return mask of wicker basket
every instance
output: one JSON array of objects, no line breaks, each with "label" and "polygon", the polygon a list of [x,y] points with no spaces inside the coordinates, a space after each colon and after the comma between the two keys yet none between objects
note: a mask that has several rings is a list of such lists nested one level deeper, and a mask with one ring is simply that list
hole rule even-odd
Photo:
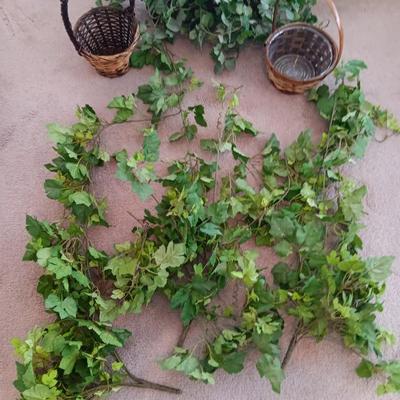
[{"label": "wicker basket", "polygon": [[72,28],[68,13],[68,0],[61,0],[61,12],[65,28],[70,39],[79,55],[83,56],[96,70],[100,74],[107,77],[116,77],[125,74],[129,68],[129,60],[133,50],[137,43],[139,38],[139,27],[134,15],[134,8],[135,0],[130,0],[129,6],[124,10],[120,10],[114,7],[108,6],[97,7],[82,15],[78,20],[74,28]]},{"label": "wicker basket", "polygon": [[271,80],[277,89],[287,93],[302,93],[311,88],[326,77],[337,65],[341,57],[343,49],[344,35],[340,18],[333,0],[327,0],[330,7],[334,15],[339,33],[339,45],[324,31],[312,25],[303,23],[294,23],[288,24],[275,30],[279,6],[279,0],[277,0],[275,6],[272,32],[266,42],[266,63],[268,75]]}]

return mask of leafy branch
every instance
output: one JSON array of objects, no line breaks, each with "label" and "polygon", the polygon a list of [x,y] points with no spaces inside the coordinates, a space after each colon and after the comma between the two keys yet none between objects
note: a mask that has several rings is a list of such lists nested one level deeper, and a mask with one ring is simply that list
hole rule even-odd
[{"label": "leafy branch", "polygon": [[[341,169],[349,160],[362,156],[377,127],[384,126],[398,133],[398,122],[390,113],[366,101],[358,78],[364,64],[354,61],[337,69],[338,82],[332,90],[324,85],[308,94],[328,126],[319,143],[314,145],[307,130],[282,152],[276,135],[269,137],[260,155],[261,169],[252,164],[253,160],[239,149],[236,138],[244,134],[251,138],[259,131],[239,113],[238,88],[231,90],[220,84],[216,85],[217,96],[224,107],[213,137],[201,142],[201,148],[217,156],[215,161],[207,161],[192,153],[170,163],[165,177],[155,175],[155,164],[160,158],[160,140],[157,131],[164,118],[182,117],[183,137],[192,138],[186,128],[194,124],[205,126],[204,105],[183,107],[183,99],[193,82],[193,76],[181,61],[175,62],[158,44],[154,31],[147,40],[153,45],[139,53],[145,63],[158,64],[155,74],[134,93],[112,99],[108,106],[115,114],[111,122],[103,121],[89,105],[77,109],[77,122],[70,127],[49,124],[49,135],[54,142],[57,155],[46,167],[54,176],[44,182],[47,196],[62,204],[66,211],[62,222],[50,223],[27,216],[26,227],[31,239],[27,245],[24,260],[36,262],[43,270],[36,289],[43,297],[46,310],[55,316],[55,321],[43,328],[34,328],[25,340],[14,339],[13,344],[22,361],[18,364],[16,386],[24,400],[89,399],[102,396],[123,386],[143,387],[178,393],[177,389],[147,381],[131,373],[119,358],[118,351],[125,343],[131,332],[113,327],[112,322],[120,315],[141,312],[157,293],[162,293],[180,314],[185,336],[192,321],[201,319],[216,327],[213,337],[207,337],[191,349],[185,349],[181,339],[172,355],[160,363],[163,369],[181,372],[193,379],[213,384],[215,371],[221,369],[231,374],[241,372],[249,351],[258,351],[256,366],[260,376],[268,379],[274,391],[279,392],[284,376],[283,370],[300,338],[306,335],[322,341],[332,330],[340,334],[344,344],[363,358],[357,372],[362,378],[383,373],[388,380],[377,389],[379,393],[399,391],[398,361],[384,361],[382,354],[383,344],[393,342],[393,336],[377,325],[376,315],[383,310],[382,300],[393,257],[361,257],[362,242],[359,234],[366,189],[342,174]],[[94,225],[109,226],[105,217],[106,203],[91,192],[93,169],[116,160],[117,178],[129,182],[134,193],[144,200],[152,196],[152,183],[159,183],[164,189],[153,211],[146,210],[144,217],[133,229],[133,238],[128,242],[116,244],[112,254],[96,249],[88,238],[88,229]],[[124,149],[111,156],[101,146],[101,137],[110,126],[149,122],[143,132],[143,146],[130,157]],[[267,282],[253,241],[261,248],[271,248],[281,260],[271,268],[273,282]],[[279,345],[287,314],[295,318],[297,327],[282,362]],[[225,307],[218,302],[233,283],[244,293],[244,303]],[[236,166],[226,175],[217,173],[224,155],[233,157]],[[136,118],[141,102],[148,108],[149,118]],[[249,184],[248,173],[258,177],[257,186]],[[229,325],[219,328],[221,320]]]},{"label": "leafy branch", "polygon": [[[215,2],[207,0],[193,2],[188,0],[170,0],[166,1],[150,0],[145,0],[146,7],[158,29],[159,36],[171,42],[178,33],[184,34],[201,48],[205,42],[210,42],[213,46],[210,54],[215,63],[215,72],[219,73],[226,69],[230,70],[234,69],[240,48],[247,42],[252,41],[260,42],[264,41],[271,31],[275,5],[275,1],[266,0],[258,1],[228,0]],[[316,0],[288,0],[280,2],[278,24],[283,24],[291,22],[302,21],[311,23],[316,22],[316,18],[311,11],[311,7],[316,4]]]}]

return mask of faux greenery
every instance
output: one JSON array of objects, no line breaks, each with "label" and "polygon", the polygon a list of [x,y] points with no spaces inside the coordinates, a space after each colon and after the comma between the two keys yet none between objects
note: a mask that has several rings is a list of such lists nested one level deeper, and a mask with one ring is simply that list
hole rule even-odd
[{"label": "faux greenery", "polygon": [[[212,43],[212,49],[210,54],[215,63],[215,72],[219,73],[226,69],[230,70],[234,69],[240,48],[249,41],[261,43],[265,41],[272,29],[276,0],[247,1],[241,0],[144,0],[145,5],[162,38],[172,42],[178,33],[189,37],[194,43],[201,47],[206,43]],[[311,10],[318,0],[281,0],[276,10],[276,27],[287,23],[301,21],[314,24],[317,20]],[[122,7],[123,0],[96,0],[96,5],[110,5],[116,7]]]},{"label": "faux greenery", "polygon": [[[359,375],[366,378],[378,373],[388,378],[378,388],[379,393],[400,391],[400,362],[383,360],[382,345],[393,342],[393,336],[377,325],[375,315],[383,310],[382,298],[393,257],[361,257],[362,242],[359,234],[366,189],[342,174],[340,168],[352,159],[361,157],[378,126],[400,133],[399,123],[389,112],[369,103],[362,92],[358,74],[366,65],[354,60],[336,70],[337,85],[331,89],[324,85],[308,94],[327,126],[319,142],[313,145],[309,131],[302,132],[294,143],[282,151],[277,136],[271,135],[260,154],[251,157],[243,153],[237,145],[237,138],[245,134],[250,139],[258,134],[257,129],[239,113],[238,90],[216,84],[216,95],[221,104],[221,115],[213,136],[200,142],[207,159],[192,153],[169,164],[167,175],[157,176],[155,165],[159,159],[160,145],[158,129],[165,119],[181,118],[183,128],[169,137],[171,141],[193,140],[198,129],[207,126],[204,104],[184,105],[184,95],[202,85],[183,61],[173,59],[162,42],[164,33],[144,32],[141,50],[133,55],[132,64],[137,67],[149,64],[156,67],[154,75],[134,93],[113,98],[107,107],[115,111],[112,122],[103,121],[89,105],[76,109],[77,122],[68,128],[53,123],[47,126],[57,155],[46,167],[53,175],[44,185],[47,196],[62,204],[66,212],[62,221],[53,224],[27,215],[26,226],[30,239],[23,260],[35,262],[44,270],[37,287],[47,311],[54,315],[54,322],[45,327],[32,329],[25,340],[13,339],[19,359],[15,384],[23,400],[95,399],[126,386],[154,389],[178,393],[177,389],[144,380],[128,370],[118,354],[131,333],[111,325],[119,315],[143,312],[156,293],[163,293],[181,316],[183,331],[172,354],[160,363],[162,368],[180,372],[193,379],[213,384],[215,371],[221,368],[231,374],[240,372],[250,351],[258,353],[256,367],[261,377],[268,379],[274,391],[279,392],[284,375],[284,369],[296,344],[306,335],[321,340],[333,331],[342,337],[344,345],[360,355]],[[155,211],[146,210],[143,221],[137,219],[131,242],[115,244],[115,252],[108,254],[95,246],[88,236],[88,228],[98,225],[107,228],[106,201],[93,195],[91,184],[94,171],[106,163],[114,163],[117,178],[127,182],[139,199],[155,202]],[[135,117],[138,107],[145,107],[149,114],[148,125],[143,131],[143,146],[131,155],[123,149],[110,156],[100,140],[111,125],[145,122]],[[185,348],[184,343],[192,322],[199,319],[207,321],[213,332],[193,349]],[[280,341],[288,314],[297,321],[289,347],[281,354]],[[257,253],[264,248],[272,248],[281,260],[274,266],[260,264]],[[221,158],[230,156],[235,160],[235,167],[226,174],[220,170]],[[164,190],[160,200],[153,195],[153,183],[161,184]],[[233,288],[234,301],[225,307],[221,302]],[[264,271],[267,267],[272,273],[273,281],[267,282]]]},{"label": "faux greenery", "polygon": [[[215,63],[215,72],[221,72],[225,69],[233,70],[241,46],[249,41],[263,42],[271,32],[274,11],[276,0],[247,1],[241,0],[144,0],[145,4],[154,22],[165,34],[168,39],[172,40],[179,33],[186,35],[200,47],[206,42],[212,43],[211,55]],[[316,18],[310,10],[317,0],[286,0],[280,1],[277,21],[278,25],[290,22],[303,21],[312,23],[316,22]]]}]

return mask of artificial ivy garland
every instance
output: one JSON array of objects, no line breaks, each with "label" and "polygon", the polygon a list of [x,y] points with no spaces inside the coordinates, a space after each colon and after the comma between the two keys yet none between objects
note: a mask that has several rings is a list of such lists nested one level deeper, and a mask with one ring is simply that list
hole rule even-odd
[{"label": "artificial ivy garland", "polygon": [[[267,37],[272,31],[273,18],[276,0],[247,1],[240,0],[144,0],[145,7],[164,39],[172,42],[178,34],[183,34],[200,47],[207,43],[211,43],[212,47],[210,54],[215,64],[214,72],[219,73],[226,69],[231,70],[235,68],[238,55],[241,47],[250,41],[264,43]],[[312,8],[318,0],[282,0],[279,5],[277,25],[283,25],[288,23],[300,21],[310,23],[314,23],[318,20],[312,12]],[[122,7],[123,0],[96,0],[96,5],[111,5],[117,7]],[[139,52],[133,55],[134,62],[140,62],[141,56]]]},{"label": "artificial ivy garland", "polygon": [[[182,61],[174,61],[157,35],[145,31],[140,52],[143,63],[156,66],[155,74],[134,94],[114,98],[107,107],[116,110],[113,122],[104,122],[89,105],[77,109],[77,123],[68,128],[52,123],[48,127],[57,157],[45,167],[55,175],[44,184],[47,196],[61,203],[67,212],[63,222],[51,223],[27,216],[26,227],[31,237],[23,260],[37,262],[44,270],[36,288],[43,297],[46,310],[55,315],[55,321],[45,327],[33,329],[25,340],[14,339],[13,343],[22,361],[18,364],[15,385],[24,400],[89,399],[98,398],[124,386],[155,389],[178,393],[178,389],[147,381],[132,374],[125,366],[118,353],[131,333],[126,330],[113,327],[112,323],[119,315],[142,312],[156,293],[165,293],[172,307],[181,313],[183,332],[171,356],[160,363],[162,368],[181,372],[193,379],[213,384],[213,373],[220,368],[231,374],[240,372],[249,351],[258,351],[256,366],[260,376],[268,378],[274,391],[279,392],[284,375],[283,370],[296,344],[306,335],[321,340],[334,330],[342,336],[344,345],[359,354],[362,360],[356,372],[364,378],[382,372],[387,378],[378,388],[379,393],[400,391],[400,361],[382,361],[381,345],[393,340],[393,336],[376,325],[376,313],[382,311],[381,299],[393,257],[362,258],[358,253],[363,244],[358,234],[363,211],[362,202],[367,190],[341,174],[340,168],[352,158],[361,158],[378,125],[400,134],[400,126],[392,115],[366,101],[360,86],[359,73],[365,66],[362,62],[352,61],[336,70],[336,87],[332,90],[324,85],[308,94],[329,126],[317,145],[312,144],[309,131],[304,131],[283,153],[275,134],[270,137],[261,153],[253,157],[244,154],[235,143],[239,135],[257,136],[257,128],[238,114],[238,91],[218,84],[215,91],[223,109],[215,138],[201,140],[201,148],[210,153],[211,162],[191,153],[171,163],[166,176],[157,176],[154,167],[159,158],[158,126],[166,118],[181,117],[183,129],[172,134],[170,140],[193,140],[199,127],[207,126],[204,105],[183,106],[184,94],[201,85]],[[107,227],[105,200],[96,198],[91,190],[91,177],[95,168],[115,161],[117,178],[128,182],[142,201],[152,197],[157,204],[154,212],[146,211],[144,219],[133,227],[133,241],[115,245],[115,254],[108,254],[94,246],[87,233],[90,226],[101,225]],[[139,100],[149,108],[149,125],[143,132],[143,147],[131,156],[123,149],[110,157],[101,144],[101,138],[112,125],[139,122],[134,118]],[[200,318],[216,325],[223,320],[225,325],[196,352],[183,346],[193,320]],[[272,248],[282,260],[272,267],[273,282],[268,282],[257,262],[257,248]],[[281,358],[280,342],[286,314],[295,317],[296,325],[289,347]],[[231,283],[236,284],[237,307],[221,307],[216,300]],[[236,162],[234,169],[224,176],[217,165],[223,153],[231,154]],[[161,201],[153,196],[152,181],[165,187]],[[245,241],[252,249],[243,250]]]},{"label": "artificial ivy garland", "polygon": [[[219,73],[226,69],[231,70],[235,68],[240,49],[245,43],[252,41],[263,43],[272,30],[273,17],[276,0],[247,1],[241,0],[144,0],[146,7],[154,22],[165,32],[167,40],[173,40],[178,33],[184,34],[200,47],[207,42],[212,44],[211,56],[215,63],[215,72]],[[283,0],[279,6],[279,12],[278,25],[300,21],[313,23],[317,20],[310,9],[316,4],[316,0]]]}]

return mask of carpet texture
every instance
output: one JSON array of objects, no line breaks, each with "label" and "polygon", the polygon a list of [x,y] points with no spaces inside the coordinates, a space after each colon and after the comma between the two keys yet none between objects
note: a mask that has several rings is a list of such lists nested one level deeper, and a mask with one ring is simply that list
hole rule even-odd
[{"label": "carpet texture", "polygon": [[[111,80],[97,75],[83,59],[77,56],[62,27],[58,0],[0,0],[0,183],[0,289],[0,398],[5,400],[17,398],[11,383],[15,377],[14,356],[9,341],[14,336],[24,337],[30,328],[50,320],[36,291],[36,282],[41,272],[39,267],[21,261],[27,236],[24,225],[26,213],[48,220],[60,219],[62,210],[56,203],[46,198],[42,184],[49,175],[42,166],[54,156],[44,127],[48,122],[72,123],[74,107],[78,104],[91,104],[102,116],[111,117],[105,106],[112,97],[134,91],[151,73],[151,69],[133,70],[123,77]],[[248,362],[245,370],[238,377],[218,372],[215,386],[205,386],[188,380],[176,374],[160,371],[156,361],[169,353],[180,334],[178,314],[170,310],[162,297],[157,297],[143,314],[118,320],[118,324],[134,331],[123,353],[129,368],[139,376],[183,388],[182,400],[271,400],[372,400],[377,398],[375,393],[376,381],[361,380],[353,373],[358,361],[355,355],[343,348],[338,337],[331,336],[321,344],[306,339],[297,347],[289,364],[281,396],[273,394],[267,381],[259,378],[253,363]],[[383,325],[400,337],[400,249],[398,245],[400,234],[400,137],[393,137],[382,143],[372,142],[364,159],[348,169],[348,173],[367,186],[365,225],[362,235],[365,242],[364,253],[369,256],[394,255],[396,259],[385,297],[385,310],[379,318]],[[398,0],[339,0],[337,4],[344,23],[346,39],[344,57],[364,59],[370,68],[363,75],[364,90],[371,101],[378,103],[400,116],[400,4]],[[312,104],[307,103],[303,96],[289,96],[277,92],[268,81],[264,69],[263,46],[251,45],[242,51],[235,71],[225,73],[216,79],[233,86],[242,86],[240,112],[264,133],[257,138],[240,144],[245,152],[256,153],[271,133],[275,132],[284,147],[292,142],[303,128],[312,128],[316,139],[325,127]],[[98,247],[110,250],[112,243],[129,239],[133,220],[126,211],[141,217],[144,207],[129,191],[128,185],[113,179],[113,167],[108,167],[95,175],[96,193],[109,198],[108,219],[113,226],[107,230],[95,229],[90,234]],[[204,102],[207,106],[206,112],[210,128],[201,130],[200,137],[211,137],[219,111],[212,88],[213,64],[206,48],[201,52],[186,40],[179,39],[173,49],[175,53],[188,59],[194,71],[205,83],[202,89],[191,96],[187,103]],[[124,127],[108,132],[105,142],[110,151],[124,147],[133,152],[140,141],[139,127]],[[169,144],[166,134],[172,132],[177,123],[169,119],[160,130],[162,143],[161,156],[164,161],[172,160],[188,151],[186,144]],[[149,391],[122,390],[112,396],[112,400],[170,400],[176,396]],[[95,0],[71,1],[71,17],[73,21],[93,4]],[[398,344],[387,351],[387,358],[400,357],[400,348]],[[330,18],[323,1],[317,11],[322,19]],[[286,347],[291,328],[289,323],[281,346]],[[188,338],[188,343],[195,341],[197,333],[195,328]],[[267,267],[274,261],[267,256],[262,258]],[[390,400],[400,398],[393,395],[384,398]],[[334,32],[334,24],[330,23],[329,30]],[[197,149],[197,141],[189,147]]]}]

